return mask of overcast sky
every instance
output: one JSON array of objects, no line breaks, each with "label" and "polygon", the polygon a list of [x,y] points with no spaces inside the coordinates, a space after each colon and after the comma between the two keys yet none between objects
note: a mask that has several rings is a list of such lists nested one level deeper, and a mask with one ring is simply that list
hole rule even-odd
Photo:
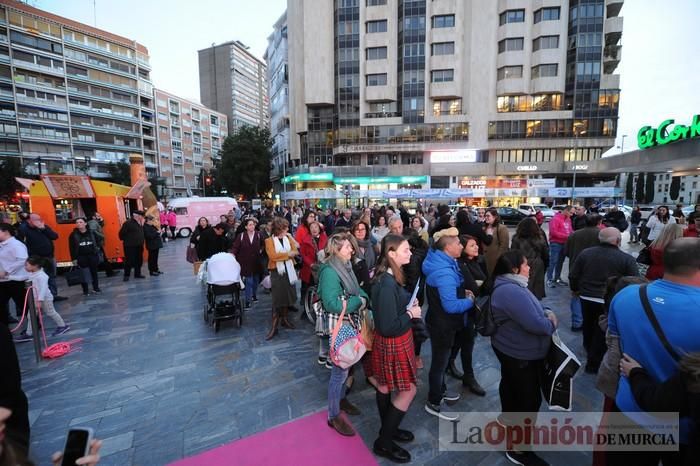
[{"label": "overcast sky", "polygon": [[[273,25],[286,8],[286,0],[94,0],[95,8],[92,0],[28,0],[31,5],[93,26],[95,11],[97,27],[131,38],[143,44],[149,49],[153,71],[152,78],[156,87],[193,100],[199,101],[197,50],[232,40],[239,40],[248,45],[252,53],[262,59]],[[693,115],[700,112],[700,93],[696,90],[700,77],[700,60],[698,56],[697,30],[700,17],[700,0],[674,0],[670,2],[655,0],[627,0],[620,14],[624,17],[622,60],[618,70],[621,75],[621,104],[617,146],[625,133],[625,151],[636,148],[636,133],[640,127],[647,124],[655,126],[666,118],[674,118],[681,123],[689,123]],[[617,153],[620,149],[612,148],[609,153]]]}]

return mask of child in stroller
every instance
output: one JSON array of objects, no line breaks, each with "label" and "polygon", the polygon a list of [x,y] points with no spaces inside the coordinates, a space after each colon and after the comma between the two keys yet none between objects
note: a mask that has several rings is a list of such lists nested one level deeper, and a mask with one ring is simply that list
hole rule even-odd
[{"label": "child in stroller", "polygon": [[218,333],[221,320],[234,320],[237,327],[240,328],[242,324],[242,308],[240,300],[240,291],[242,287],[240,272],[240,265],[231,253],[218,253],[209,258],[205,263],[207,290],[207,303],[204,308],[204,321],[213,326]]}]

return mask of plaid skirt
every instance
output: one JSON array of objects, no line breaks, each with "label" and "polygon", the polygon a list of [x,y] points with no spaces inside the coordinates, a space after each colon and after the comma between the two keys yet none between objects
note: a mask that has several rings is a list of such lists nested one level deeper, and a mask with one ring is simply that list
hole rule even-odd
[{"label": "plaid skirt", "polygon": [[380,385],[387,385],[390,391],[410,391],[410,384],[416,384],[416,368],[412,330],[410,329],[399,337],[384,337],[375,332],[371,355],[373,372]]}]

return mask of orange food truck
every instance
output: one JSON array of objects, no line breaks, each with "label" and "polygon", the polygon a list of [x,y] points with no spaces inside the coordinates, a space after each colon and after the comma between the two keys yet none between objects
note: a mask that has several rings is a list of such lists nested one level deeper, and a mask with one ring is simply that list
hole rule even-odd
[{"label": "orange food truck", "polygon": [[123,245],[119,239],[118,234],[120,227],[130,214],[131,210],[142,208],[141,198],[144,189],[148,187],[148,183],[138,183],[133,188],[104,181],[99,181],[86,176],[58,175],[43,175],[40,180],[17,178],[18,182],[28,190],[29,194],[30,211],[39,214],[47,225],[53,229],[60,237],[54,242],[57,267],[67,267],[71,265],[71,260],[68,241],[69,236],[75,227],[75,219],[79,217],[89,217],[97,211],[104,219],[103,229],[105,237],[104,251],[106,260],[113,262],[123,262]]}]

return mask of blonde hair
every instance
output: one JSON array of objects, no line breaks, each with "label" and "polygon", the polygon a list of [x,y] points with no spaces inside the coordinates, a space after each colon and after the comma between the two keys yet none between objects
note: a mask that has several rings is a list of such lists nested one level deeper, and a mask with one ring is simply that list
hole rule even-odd
[{"label": "blonde hair", "polygon": [[327,245],[324,250],[325,256],[324,260],[327,261],[332,257],[337,256],[340,250],[343,246],[346,241],[352,245],[357,243],[354,242],[354,238],[350,232],[344,231],[345,232],[336,233],[332,234],[328,239]]},{"label": "blonde hair", "polygon": [[663,250],[675,239],[683,237],[683,227],[680,225],[674,223],[672,224],[667,224],[662,230],[658,237],[650,244],[650,248],[654,248]]}]

